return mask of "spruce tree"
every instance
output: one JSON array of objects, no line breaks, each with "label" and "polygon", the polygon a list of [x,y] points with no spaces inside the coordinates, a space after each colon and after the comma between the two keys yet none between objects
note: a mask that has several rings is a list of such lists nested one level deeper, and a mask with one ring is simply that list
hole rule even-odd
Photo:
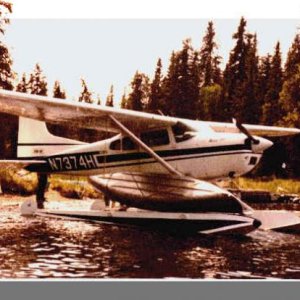
[{"label": "spruce tree", "polygon": [[[6,1],[0,1],[0,37],[1,35],[0,44],[0,89],[11,90],[14,88],[13,83],[15,76],[15,74],[12,69],[12,62],[13,62],[8,49],[3,40],[3,35],[4,37],[6,27],[10,22],[9,15],[12,11],[12,4]],[[17,143],[18,121],[18,117],[1,113],[0,115],[1,123],[6,124],[2,129],[0,133],[0,156],[7,158],[16,156]]]},{"label": "spruce tree", "polygon": [[213,22],[209,22],[208,24],[206,33],[202,41],[202,46],[199,53],[200,59],[199,66],[200,86],[201,86],[200,90],[198,108],[198,117],[203,120],[219,120],[223,118],[220,115],[220,104],[222,77],[222,72],[220,68],[221,57],[216,54],[217,46],[215,40],[215,31],[213,26]]},{"label": "spruce tree", "polygon": [[196,83],[195,86],[193,81],[194,77],[194,72],[191,70],[194,68],[193,61],[194,63],[193,56],[194,52],[191,46],[191,41],[186,39],[183,43],[183,47],[179,54],[179,64],[178,68],[179,73],[177,78],[178,92],[179,92],[177,96],[174,100],[174,115],[177,116],[190,119],[195,119],[197,116],[197,105],[198,97],[197,93],[199,88],[199,85],[194,91]]},{"label": "spruce tree", "polygon": [[[265,56],[260,58],[259,63],[259,78],[258,93],[258,97],[261,101],[261,105],[263,106],[265,102],[265,98],[268,91],[268,87],[270,79],[271,65],[272,57],[269,53]],[[264,123],[264,117],[263,113],[262,113],[260,122]]]},{"label": "spruce tree", "polygon": [[16,91],[18,92],[27,93],[28,91],[28,85],[26,75],[24,72],[21,79],[19,82],[16,87]]},{"label": "spruce tree", "polygon": [[300,34],[296,34],[296,35],[292,44],[288,52],[286,61],[285,65],[284,74],[284,79],[287,80],[292,77],[292,76],[298,72],[298,65],[300,62]]},{"label": "spruce tree", "polygon": [[0,33],[3,34],[5,33],[5,29],[6,25],[10,23],[10,20],[8,16],[11,12],[12,14],[12,3],[11,3],[7,1],[2,1],[4,0],[0,1]]},{"label": "spruce tree", "polygon": [[154,78],[150,85],[150,89],[149,102],[147,106],[147,111],[155,113],[157,113],[157,111],[162,109],[162,105],[161,101],[163,100],[162,97],[162,63],[160,58],[159,57],[157,64],[155,73]]},{"label": "spruce tree", "polygon": [[245,53],[246,55],[246,20],[242,17],[237,31],[233,36],[233,39],[236,40],[236,45],[230,53],[229,61],[226,66],[224,73],[223,95],[222,104],[224,112],[224,120],[230,121],[234,117],[240,120],[242,119],[243,100],[244,86],[246,78],[245,68],[246,60]]},{"label": "spruce tree", "polygon": [[80,95],[78,99],[79,102],[92,103],[93,103],[92,94],[89,90],[86,83],[84,79],[81,79],[82,90]]},{"label": "spruce tree", "polygon": [[162,83],[162,93],[164,96],[164,101],[162,104],[160,108],[165,115],[175,115],[176,112],[174,108],[175,105],[174,102],[177,97],[179,93],[178,79],[179,75],[179,52],[177,52],[173,51],[170,58],[170,61],[166,77],[163,78]]},{"label": "spruce tree", "polygon": [[213,26],[213,22],[209,21],[207,29],[206,34],[203,39],[201,49],[199,53],[200,58],[199,69],[201,86],[209,86],[215,84],[221,84],[221,68],[220,70],[221,57],[215,53],[218,47],[214,40],[215,36],[215,31]]},{"label": "spruce tree", "polygon": [[261,107],[260,102],[258,98],[259,88],[259,69],[258,65],[259,59],[257,53],[257,39],[256,34],[246,34],[246,44],[245,67],[245,72],[246,78],[245,78],[243,95],[242,114],[242,122],[248,123],[257,124],[261,116]]},{"label": "spruce tree", "polygon": [[8,49],[5,44],[1,41],[0,42],[0,88],[7,90],[13,90],[13,82],[15,75],[13,71],[12,70],[12,64],[13,62],[10,56]]},{"label": "spruce tree", "polygon": [[6,25],[10,23],[10,21],[8,15],[13,12],[12,11],[12,4],[6,1],[0,1],[0,34],[2,38],[1,37],[0,44],[0,88],[7,90],[13,90],[13,81],[15,77],[15,75],[13,71],[12,70],[12,60],[9,51],[7,47],[4,43],[3,40],[3,36],[5,33]]},{"label": "spruce tree", "polygon": [[102,101],[101,102],[101,98],[99,94],[97,94],[96,101],[97,105],[101,105]]},{"label": "spruce tree", "polygon": [[46,79],[39,64],[36,64],[34,71],[30,75],[30,77],[28,83],[28,90],[29,90],[31,94],[39,95],[43,96],[47,96],[47,92],[48,92]]},{"label": "spruce tree", "polygon": [[53,97],[55,98],[62,99],[66,99],[66,93],[61,87],[59,81],[55,81],[53,89]]},{"label": "spruce tree", "polygon": [[258,79],[259,75],[258,70],[258,63],[256,35],[253,35],[246,32],[246,22],[244,18],[241,18],[237,31],[232,38],[236,40],[236,44],[230,54],[229,61],[226,66],[224,73],[224,77],[222,101],[222,107],[224,111],[224,120],[230,121],[234,117],[238,120],[243,122],[256,123],[260,116],[260,112],[257,108],[258,98]]},{"label": "spruce tree", "polygon": [[281,124],[286,126],[293,127],[300,127],[300,121],[299,117],[300,111],[300,65],[298,65],[298,71],[292,76],[287,80],[285,80],[283,86],[282,90],[280,94],[280,104],[284,111],[284,116]]},{"label": "spruce tree", "polygon": [[199,79],[198,72],[199,62],[198,57],[191,45],[190,39],[183,41],[183,49],[177,52],[173,52],[171,57],[167,75],[164,79],[162,84],[163,90],[163,94],[166,100],[165,110],[164,113],[170,115],[184,118],[195,119],[197,118],[197,113],[199,94]]},{"label": "spruce tree", "polygon": [[199,66],[199,53],[196,51],[192,51],[189,65],[189,75],[188,88],[190,100],[190,108],[191,112],[190,114],[190,118],[194,119],[201,118],[201,114],[200,113],[198,113],[203,111],[203,104],[200,100],[200,87]]},{"label": "spruce tree", "polygon": [[131,92],[128,96],[127,105],[126,105],[128,109],[130,109],[138,111],[143,111],[149,100],[150,87],[149,82],[149,78],[143,73],[141,73],[137,71],[135,74],[133,79],[131,83]]},{"label": "spruce tree", "polygon": [[108,106],[113,107],[114,105],[114,89],[113,85],[111,85],[109,93],[106,99],[106,106]]},{"label": "spruce tree", "polygon": [[[4,43],[3,42],[3,37],[5,33],[6,27],[10,22],[8,15],[13,12],[12,11],[12,3],[10,3],[6,1],[0,1],[0,34],[2,38],[1,37],[0,46],[0,56],[1,62],[0,60],[1,70],[1,79],[0,84],[1,82],[1,88],[7,89],[4,87],[8,87],[7,90],[12,90],[12,84],[11,82],[14,77],[14,73],[13,73],[11,68],[12,62],[8,49]],[[7,82],[4,81],[6,80]]]},{"label": "spruce tree", "polygon": [[121,105],[120,105],[122,109],[127,109],[128,107],[128,100],[126,90],[125,88],[122,96],[121,99]]},{"label": "spruce tree", "polygon": [[276,45],[274,54],[271,60],[271,64],[269,72],[269,77],[266,83],[266,91],[265,96],[263,100],[262,115],[262,120],[263,124],[270,125],[275,125],[279,122],[282,117],[282,109],[279,100],[279,96],[282,88],[283,80],[283,73],[281,63],[281,57],[280,44],[279,41]]}]

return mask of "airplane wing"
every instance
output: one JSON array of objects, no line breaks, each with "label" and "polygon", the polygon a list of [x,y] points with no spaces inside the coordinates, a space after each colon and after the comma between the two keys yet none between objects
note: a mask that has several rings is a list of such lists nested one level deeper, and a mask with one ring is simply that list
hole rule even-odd
[{"label": "airplane wing", "polygon": [[110,116],[117,118],[122,124],[134,132],[159,127],[166,127],[177,123],[177,119],[165,116],[109,107],[77,102],[69,100],[65,100],[10,91],[0,90],[0,111],[5,113],[34,119],[47,122],[72,125],[79,127],[114,132],[120,132],[120,130],[111,119]]},{"label": "airplane wing", "polygon": [[[111,107],[107,107],[68,100],[55,99],[50,97],[40,96],[3,90],[0,90],[0,112],[6,113],[52,123],[62,124],[64,123],[73,126],[84,128],[89,128],[102,131],[116,132],[120,132],[120,127],[112,120],[112,116],[132,132],[138,132],[150,129],[172,126],[180,122],[184,123],[196,128],[204,124],[209,125],[215,132],[239,132],[238,128],[232,123],[210,122],[200,121],[196,122],[194,121],[159,115]],[[268,137],[277,136],[295,135],[300,133],[300,129],[268,126],[242,124],[251,134]]]},{"label": "airplane wing", "polygon": [[[257,125],[243,124],[244,127],[248,130],[251,135],[254,135],[268,137],[279,137],[284,136],[295,135],[300,133],[300,130],[296,128],[291,128],[272,126]],[[207,122],[212,129],[217,132],[237,133],[239,130],[236,126],[236,125],[232,123],[212,122]]]}]

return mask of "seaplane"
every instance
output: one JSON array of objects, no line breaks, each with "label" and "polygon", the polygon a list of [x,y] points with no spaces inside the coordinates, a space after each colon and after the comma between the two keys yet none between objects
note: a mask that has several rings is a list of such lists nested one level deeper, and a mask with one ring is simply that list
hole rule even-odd
[{"label": "seaplane", "polygon": [[[272,218],[270,229],[277,228],[299,228],[300,220],[298,216],[288,214],[283,217],[265,212],[257,212],[231,192],[216,185],[216,180],[236,177],[250,172],[259,162],[265,150],[274,144],[267,137],[283,136],[299,134],[300,129],[257,125],[242,124],[238,122],[227,123],[192,120],[83,103],[10,91],[0,90],[0,112],[19,116],[17,159],[0,160],[1,168],[18,167],[38,174],[39,182],[36,205],[27,202],[23,203],[23,211],[37,215],[72,218],[92,221],[125,225],[144,226],[160,229],[167,228],[183,233],[191,231],[206,234],[246,234],[260,227],[268,227]],[[114,201],[121,203],[119,209],[93,205],[90,210],[80,211],[44,209],[44,195],[48,174],[65,174],[87,176],[94,188],[104,194],[105,202]],[[47,130],[47,123],[64,124],[78,128],[86,128],[113,133],[112,137],[91,143],[86,143],[54,135]]]}]

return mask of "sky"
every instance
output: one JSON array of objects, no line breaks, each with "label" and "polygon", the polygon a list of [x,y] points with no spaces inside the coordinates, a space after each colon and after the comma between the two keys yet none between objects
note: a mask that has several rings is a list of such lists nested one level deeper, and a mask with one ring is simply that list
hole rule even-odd
[{"label": "sky", "polygon": [[157,60],[160,56],[166,71],[171,51],[181,49],[183,39],[191,38],[193,46],[199,49],[209,20],[214,21],[219,53],[223,58],[223,65],[227,62],[229,51],[235,46],[231,35],[236,31],[241,15],[248,20],[248,32],[256,32],[258,36],[258,50],[260,55],[273,52],[275,44],[279,39],[284,57],[300,25],[300,4],[292,0],[278,1],[239,1],[235,0],[219,1],[213,0],[203,6],[199,0],[172,1],[166,0],[139,1],[135,0],[115,0],[105,1],[87,0],[83,1],[75,0],[15,0],[11,22],[6,31],[5,41],[9,48],[14,62],[14,70],[21,76],[23,72],[30,73],[36,63],[40,63],[49,83],[50,91],[55,80],[59,80],[70,98],[77,98],[81,90],[80,78],[85,78],[89,88],[104,101],[109,91],[110,85],[114,85],[116,101],[120,98],[125,88],[129,85],[134,73],[138,70],[152,77],[154,73]]}]

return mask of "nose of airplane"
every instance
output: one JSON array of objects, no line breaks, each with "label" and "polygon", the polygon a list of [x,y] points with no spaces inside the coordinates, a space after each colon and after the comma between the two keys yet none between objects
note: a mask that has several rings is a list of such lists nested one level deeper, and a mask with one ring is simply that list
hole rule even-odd
[{"label": "nose of airplane", "polygon": [[266,149],[270,148],[273,144],[273,142],[267,139],[260,137],[255,137],[255,139],[259,142],[252,144],[252,150],[256,153],[263,153]]}]

